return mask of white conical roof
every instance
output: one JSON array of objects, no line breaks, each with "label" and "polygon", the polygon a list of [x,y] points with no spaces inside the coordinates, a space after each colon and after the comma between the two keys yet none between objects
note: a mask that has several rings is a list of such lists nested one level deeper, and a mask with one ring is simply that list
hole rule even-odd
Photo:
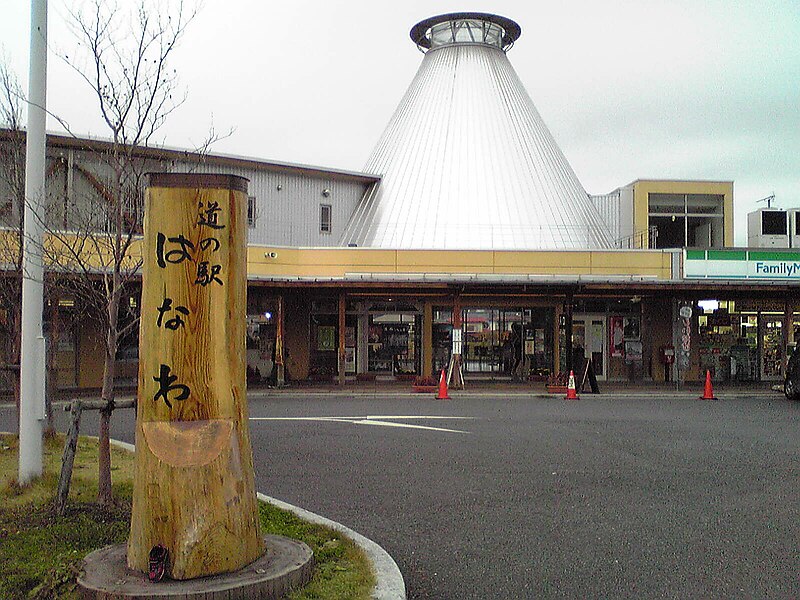
[{"label": "white conical roof", "polygon": [[341,241],[342,245],[400,248],[485,249],[583,249],[611,247],[607,228],[537,111],[505,54],[519,34],[519,27],[511,20],[481,13],[460,13],[431,18],[412,28],[412,40],[427,50],[420,68],[363,170],[383,176],[373,193],[363,199],[354,212]]}]

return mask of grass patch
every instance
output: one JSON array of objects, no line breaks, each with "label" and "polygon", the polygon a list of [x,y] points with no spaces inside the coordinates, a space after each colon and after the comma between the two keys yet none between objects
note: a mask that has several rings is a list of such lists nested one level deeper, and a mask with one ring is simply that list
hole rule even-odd
[{"label": "grass patch", "polygon": [[281,535],[303,541],[312,549],[316,563],[314,578],[305,588],[296,592],[289,597],[293,600],[311,600],[316,599],[335,600],[368,599],[375,583],[369,562],[361,550],[351,541],[332,529],[304,521],[293,514],[265,503],[260,503],[259,510],[263,533]]},{"label": "grass patch", "polygon": [[[122,543],[128,538],[132,487],[133,455],[112,447],[112,478],[116,506],[104,511],[95,502],[97,491],[97,441],[91,438],[80,438],[66,515],[57,517],[52,509],[63,447],[63,435],[45,441],[45,475],[30,486],[19,487],[16,476],[18,469],[18,444],[15,436],[0,436],[0,574],[0,599],[78,599],[75,579],[85,555],[108,544]],[[375,582],[368,560],[355,544],[334,530],[308,523],[289,513],[266,504],[259,505],[263,533],[282,535],[303,541],[313,550],[316,563],[314,578],[307,587],[289,596],[291,600],[325,599],[330,600],[368,599]]]}]

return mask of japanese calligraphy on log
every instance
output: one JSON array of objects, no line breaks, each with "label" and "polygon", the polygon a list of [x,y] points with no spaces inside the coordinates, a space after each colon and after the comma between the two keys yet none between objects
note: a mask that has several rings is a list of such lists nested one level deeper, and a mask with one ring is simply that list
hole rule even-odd
[{"label": "japanese calligraphy on log", "polygon": [[246,216],[247,180],[232,175],[152,174],[146,198],[136,441],[136,465],[128,563],[131,568],[147,572],[150,548],[161,543],[169,550],[168,575],[175,579],[188,579],[238,570],[264,553],[259,532],[245,390]]}]

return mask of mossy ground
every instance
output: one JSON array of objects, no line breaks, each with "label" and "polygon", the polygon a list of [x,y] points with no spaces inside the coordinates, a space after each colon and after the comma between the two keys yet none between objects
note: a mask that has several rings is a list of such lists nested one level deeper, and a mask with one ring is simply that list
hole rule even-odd
[{"label": "mossy ground", "polygon": [[[132,484],[133,455],[117,449],[112,449],[114,507],[104,510],[95,501],[97,490],[96,440],[81,437],[76,457],[68,507],[65,516],[57,516],[52,507],[60,466],[64,438],[56,437],[45,441],[45,475],[32,485],[21,487],[17,484],[18,460],[17,438],[10,436],[0,436],[0,580],[0,598],[65,599],[77,598],[75,579],[84,555],[106,545],[124,542],[128,538]],[[287,536],[303,541],[313,550],[316,563],[314,578],[307,587],[290,595],[291,600],[323,599],[328,600],[367,599],[374,585],[374,578],[367,559],[354,543],[333,530],[305,522],[290,513],[262,503],[260,510],[262,532]]]}]

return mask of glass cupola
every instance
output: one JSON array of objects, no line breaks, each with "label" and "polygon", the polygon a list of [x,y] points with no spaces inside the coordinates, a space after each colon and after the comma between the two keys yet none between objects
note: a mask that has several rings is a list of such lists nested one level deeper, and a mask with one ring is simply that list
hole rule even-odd
[{"label": "glass cupola", "polygon": [[445,46],[456,44],[481,44],[491,46],[506,51],[510,48],[521,33],[519,25],[510,19],[487,13],[450,13],[426,19],[413,27],[410,33],[412,39],[423,52]]}]

